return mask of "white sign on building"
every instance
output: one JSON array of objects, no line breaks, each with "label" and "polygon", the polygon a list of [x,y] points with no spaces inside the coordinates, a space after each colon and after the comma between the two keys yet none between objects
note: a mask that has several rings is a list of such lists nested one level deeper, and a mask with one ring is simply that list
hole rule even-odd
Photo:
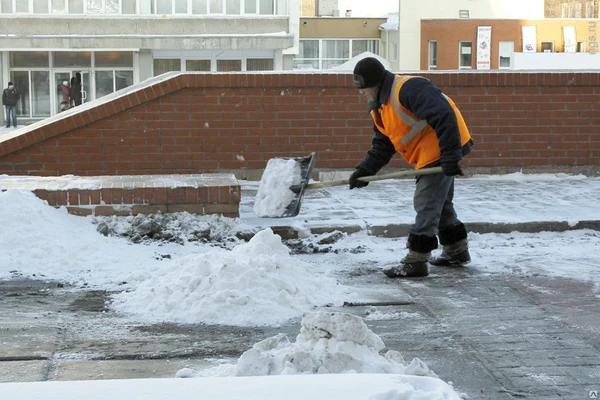
[{"label": "white sign on building", "polygon": [[491,26],[478,26],[477,39],[477,69],[485,70],[490,69],[490,62],[491,58],[490,54],[491,42]]},{"label": "white sign on building", "polygon": [[536,32],[536,26],[522,26],[523,53],[532,52],[536,52],[537,45]]}]

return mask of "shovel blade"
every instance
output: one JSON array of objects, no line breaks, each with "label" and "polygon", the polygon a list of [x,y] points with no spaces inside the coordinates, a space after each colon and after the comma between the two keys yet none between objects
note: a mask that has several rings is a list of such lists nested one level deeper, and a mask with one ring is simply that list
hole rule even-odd
[{"label": "shovel blade", "polygon": [[[260,217],[273,218],[294,217],[299,213],[304,192],[308,185],[316,158],[315,153],[311,153],[309,156],[293,158],[272,158],[268,162],[255,199],[254,210],[255,214]],[[293,173],[293,176],[287,176],[288,173]]]},{"label": "shovel blade", "polygon": [[296,216],[299,214],[304,193],[311,177],[312,170],[316,161],[316,153],[312,153],[305,157],[299,157],[294,159],[300,164],[301,172],[301,180],[300,184],[294,185],[289,188],[296,194],[292,200],[287,206],[281,217],[283,218]]}]

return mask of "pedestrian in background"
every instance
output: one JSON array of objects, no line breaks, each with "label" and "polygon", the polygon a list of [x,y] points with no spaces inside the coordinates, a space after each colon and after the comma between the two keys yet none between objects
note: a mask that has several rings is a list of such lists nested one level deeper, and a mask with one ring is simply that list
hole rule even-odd
[{"label": "pedestrian in background", "polygon": [[17,106],[20,99],[20,94],[12,82],[8,82],[8,87],[3,91],[2,98],[2,104],[5,108],[6,122],[6,127],[9,128],[12,122],[13,127],[17,128]]},{"label": "pedestrian in background", "polygon": [[71,79],[70,96],[70,101],[71,107],[77,106],[82,104],[82,100],[81,85],[80,83],[76,77],[72,77]]},{"label": "pedestrian in background", "polygon": [[[349,189],[365,187],[369,183],[358,180],[358,178],[375,174],[388,163],[396,153],[400,153],[408,164],[418,169],[441,166],[442,173],[417,176],[413,204],[416,214],[415,223],[411,226],[407,242],[408,253],[398,264],[385,267],[383,271],[388,277],[426,277],[429,272],[428,262],[437,266],[462,266],[471,261],[468,249],[467,232],[463,223],[458,219],[453,203],[455,176],[463,174],[458,162],[470,152],[473,142],[468,128],[460,112],[452,100],[428,79],[418,76],[396,75],[387,70],[376,58],[369,57],[359,61],[355,67],[353,76],[354,84],[368,99],[370,113],[374,123],[373,129],[372,146],[349,179]],[[431,258],[431,251],[438,247],[438,237],[444,249],[438,258]]]},{"label": "pedestrian in background", "polygon": [[60,88],[63,102],[66,101],[69,105],[70,103],[70,91],[69,82],[65,80],[66,81],[63,81]]}]

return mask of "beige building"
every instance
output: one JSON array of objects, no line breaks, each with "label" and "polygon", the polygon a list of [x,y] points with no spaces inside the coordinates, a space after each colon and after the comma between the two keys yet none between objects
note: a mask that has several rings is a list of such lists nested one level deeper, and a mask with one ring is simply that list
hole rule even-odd
[{"label": "beige building", "polygon": [[0,0],[0,82],[4,88],[12,80],[22,95],[18,110],[20,121],[41,119],[57,113],[61,99],[60,83],[79,77],[84,103],[167,71],[247,71],[292,69],[294,58],[299,48],[299,0],[30,0]]}]

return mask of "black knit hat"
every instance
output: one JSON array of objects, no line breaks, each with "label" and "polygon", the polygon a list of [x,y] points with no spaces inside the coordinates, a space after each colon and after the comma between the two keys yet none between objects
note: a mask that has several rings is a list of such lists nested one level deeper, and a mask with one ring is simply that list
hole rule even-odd
[{"label": "black knit hat", "polygon": [[373,57],[368,57],[359,61],[354,68],[353,75],[354,84],[356,87],[361,89],[373,87],[383,82],[386,73],[386,69],[380,61]]},{"label": "black knit hat", "polygon": [[13,82],[11,81],[9,81],[8,84],[8,86],[14,86]]}]

